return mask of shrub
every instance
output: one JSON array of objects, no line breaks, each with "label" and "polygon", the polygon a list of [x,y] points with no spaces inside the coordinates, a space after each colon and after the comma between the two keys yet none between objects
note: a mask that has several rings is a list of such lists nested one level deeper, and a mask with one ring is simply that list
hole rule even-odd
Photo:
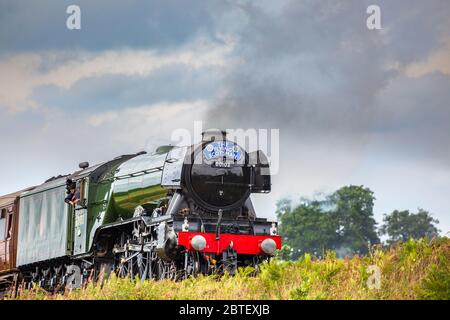
[{"label": "shrub", "polygon": [[[234,276],[227,275],[221,276],[215,275],[198,277],[176,282],[167,280],[160,281],[146,280],[142,282],[138,279],[121,279],[113,275],[101,285],[92,283],[81,289],[67,291],[63,294],[51,295],[36,286],[30,290],[21,290],[17,299],[153,299],[314,299],[450,299],[450,238],[434,239],[410,240],[403,244],[399,243],[389,248],[376,247],[371,250],[368,256],[356,256],[349,259],[337,259],[335,252],[328,252],[323,260],[315,259],[309,254],[302,255],[296,262],[273,260],[260,265],[258,273],[252,267],[240,268]],[[372,289],[367,286],[367,281],[370,275],[367,269],[372,265],[379,266],[381,273],[381,289]]]}]

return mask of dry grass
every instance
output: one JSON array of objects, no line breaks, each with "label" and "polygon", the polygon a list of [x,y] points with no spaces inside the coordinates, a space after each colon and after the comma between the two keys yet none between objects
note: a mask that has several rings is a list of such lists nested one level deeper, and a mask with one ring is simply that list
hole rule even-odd
[{"label": "dry grass", "polygon": [[[444,238],[430,241],[424,239],[415,241],[411,240],[386,250],[375,247],[368,256],[348,259],[338,259],[331,251],[324,260],[316,260],[307,255],[294,262],[274,260],[261,266],[261,272],[256,276],[250,276],[252,268],[240,269],[236,276],[203,276],[178,282],[168,281],[133,281],[112,277],[101,287],[92,283],[83,289],[68,291],[64,294],[51,296],[38,288],[20,293],[18,299],[132,299],[250,299],[410,299],[450,299],[450,239]],[[377,265],[381,271],[381,289],[370,289],[366,283],[370,275],[367,268],[371,265]]]}]

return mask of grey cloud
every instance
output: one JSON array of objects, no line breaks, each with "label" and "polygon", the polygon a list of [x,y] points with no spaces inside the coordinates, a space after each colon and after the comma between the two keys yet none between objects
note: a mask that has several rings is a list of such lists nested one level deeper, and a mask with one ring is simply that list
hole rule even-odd
[{"label": "grey cloud", "polygon": [[[239,40],[235,53],[244,61],[230,69],[223,84],[223,94],[215,102],[207,117],[208,124],[213,127],[280,128],[280,172],[273,180],[272,199],[261,199],[261,209],[266,212],[273,210],[275,199],[294,192],[298,195],[306,195],[318,190],[329,190],[347,183],[374,184],[380,190],[380,180],[370,174],[370,169],[379,172],[389,168],[389,174],[383,181],[387,191],[390,185],[405,184],[405,175],[401,167],[426,168],[420,178],[432,174],[435,165],[443,166],[446,173],[449,169],[450,159],[449,77],[443,74],[430,75],[421,79],[409,79],[398,69],[390,66],[402,66],[425,59],[435,50],[442,47],[450,35],[450,3],[446,1],[376,1],[381,6],[383,31],[369,31],[366,27],[366,8],[372,1],[286,1],[280,10],[271,11],[254,3],[246,4],[239,9],[246,18],[246,22],[238,32]],[[433,205],[428,197],[420,206],[439,208],[438,216],[447,215],[442,209],[450,205],[446,199],[437,199]],[[402,199],[410,197],[419,199],[420,192],[398,188],[397,192]],[[415,183],[425,183],[430,190],[441,188],[442,184],[435,178]],[[354,178],[357,168],[369,158],[372,162],[358,178]],[[379,197],[379,208],[393,208],[392,199]],[[409,204],[421,203],[417,199]]]},{"label": "grey cloud", "polygon": [[[152,152],[158,145],[170,143],[170,139],[172,130],[182,127],[188,122],[201,117],[203,109],[201,105],[194,103],[184,102],[180,104],[169,104],[161,106],[150,106],[139,108],[132,108],[104,113],[81,114],[77,112],[63,112],[57,108],[48,108],[42,109],[37,112],[31,112],[14,115],[8,115],[5,110],[0,110],[0,169],[0,194],[5,194],[29,186],[41,183],[48,178],[54,175],[70,173],[77,170],[79,161],[89,161],[92,165],[115,157],[122,154],[133,153],[144,150]],[[91,116],[107,119],[98,123],[92,123]]]},{"label": "grey cloud", "polygon": [[195,100],[212,98],[216,91],[221,79],[220,69],[213,67],[206,67],[195,69],[180,64],[161,67],[147,76],[106,75],[86,78],[81,79],[68,89],[63,88],[52,85],[37,87],[33,92],[32,99],[41,105],[49,107],[57,107],[61,110],[86,113],[108,111],[134,106],[147,105],[163,101],[170,102]]},{"label": "grey cloud", "polygon": [[[278,127],[288,135],[297,135],[302,139],[308,137],[340,136],[349,143],[364,145],[368,134],[381,128],[376,122],[383,121],[383,105],[390,103],[399,112],[394,100],[389,102],[379,96],[385,94],[384,89],[400,76],[400,72],[388,67],[395,62],[404,63],[426,57],[442,44],[442,40],[449,35],[449,29],[445,29],[450,20],[450,4],[445,1],[401,1],[381,3],[384,31],[371,31],[366,28],[366,2],[356,1],[288,1],[279,13],[268,12],[255,5],[242,6],[248,20],[240,35],[240,40],[236,52],[245,61],[229,71],[223,87],[225,94],[218,99],[208,118],[209,124],[215,127]],[[415,94],[423,97],[434,88],[442,87],[442,79],[433,78],[426,89],[409,92],[406,86],[401,94]],[[434,105],[433,114],[437,114],[437,109],[447,108],[441,103],[443,91],[441,90],[438,97],[427,95],[430,99],[428,103]],[[408,113],[403,113],[404,119],[409,119]],[[412,32],[418,37],[412,39]]]},{"label": "grey cloud", "polygon": [[442,166],[448,170],[450,165],[450,77],[437,72],[417,78],[399,77],[392,80],[390,84],[381,93],[377,102],[378,109],[373,134],[376,138],[383,141],[385,152],[398,155],[404,161],[419,161],[432,166]]},{"label": "grey cloud", "polygon": [[17,51],[58,50],[102,50],[121,47],[144,48],[157,48],[161,50],[184,44],[200,33],[211,35],[213,23],[211,19],[211,9],[218,2],[202,1],[155,0],[151,1],[138,0],[124,1],[102,0],[98,1],[80,0],[75,3],[81,7],[81,30],[67,30],[66,25],[66,8],[75,2],[66,0],[43,0],[37,1],[7,0],[0,3],[0,53],[12,53]]},{"label": "grey cloud", "polygon": [[450,29],[450,5],[448,1],[442,0],[418,1],[420,0],[408,1],[404,0],[398,1],[382,0],[377,2],[382,9],[382,22],[383,26],[388,32],[384,41],[386,50],[391,57],[403,64],[414,62],[426,58],[431,49],[441,46],[443,42],[448,40]]},{"label": "grey cloud", "polygon": [[[286,128],[286,123],[293,123],[289,128],[307,132],[315,128],[347,131],[365,125],[371,116],[366,107],[371,104],[378,89],[383,86],[392,74],[381,69],[385,56],[381,43],[365,27],[365,7],[361,2],[308,1],[304,2],[289,2],[279,15],[273,15],[253,6],[245,7],[250,22],[242,32],[238,54],[246,61],[230,71],[225,85],[226,95],[217,103],[217,107],[211,112],[211,119],[217,119],[219,114],[226,119],[231,118],[228,125],[252,126],[269,121],[272,126]],[[239,123],[239,110],[244,110],[252,115],[247,123]],[[274,111],[274,116],[267,120],[266,113]]]}]

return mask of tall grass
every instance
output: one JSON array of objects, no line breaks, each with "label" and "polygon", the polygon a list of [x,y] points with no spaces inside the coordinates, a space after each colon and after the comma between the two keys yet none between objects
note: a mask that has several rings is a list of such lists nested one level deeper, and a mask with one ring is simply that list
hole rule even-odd
[{"label": "tall grass", "polygon": [[[330,251],[323,260],[318,260],[307,254],[295,262],[275,260],[261,265],[260,272],[255,276],[251,276],[253,268],[240,268],[235,276],[204,276],[176,282],[167,280],[161,281],[145,281],[122,279],[112,276],[102,285],[91,283],[85,288],[69,291],[59,295],[49,295],[41,289],[37,288],[20,292],[18,299],[184,299],[198,299],[202,300],[215,299],[382,299],[450,299],[450,239],[444,238],[431,241],[425,239],[419,240],[411,240],[403,244],[398,244],[388,249],[374,247],[368,256],[339,259]],[[370,265],[377,265],[381,271],[381,287],[371,289],[368,284]]]}]

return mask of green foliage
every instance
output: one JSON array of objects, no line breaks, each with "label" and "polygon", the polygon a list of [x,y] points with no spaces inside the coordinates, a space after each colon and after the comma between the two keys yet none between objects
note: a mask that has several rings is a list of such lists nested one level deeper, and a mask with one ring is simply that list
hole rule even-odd
[{"label": "green foliage", "polygon": [[280,219],[283,215],[292,211],[292,201],[288,199],[284,198],[277,201],[276,206],[276,214],[278,219]]},{"label": "green foliage", "polygon": [[[432,264],[427,275],[420,286],[417,291],[419,298],[423,299],[438,300],[450,300],[450,247],[447,241],[447,250],[440,252],[436,257],[436,262]],[[440,240],[444,244],[445,246],[445,241]]]},{"label": "green foliage", "polygon": [[261,280],[265,287],[271,289],[275,288],[283,276],[283,263],[277,260],[273,260],[269,262],[270,263],[265,262],[261,264],[260,269],[261,271],[259,276]]},{"label": "green foliage", "polygon": [[[63,294],[51,295],[36,287],[30,290],[22,290],[18,299],[87,299],[91,300],[188,299],[200,300],[217,299],[376,299],[450,299],[450,275],[449,271],[450,239],[444,238],[431,241],[426,239],[413,240],[384,249],[380,246],[373,249],[368,256],[357,256],[340,260],[333,251],[326,252],[324,259],[317,259],[309,254],[302,255],[296,262],[274,260],[260,265],[260,272],[255,273],[253,268],[240,268],[234,276],[227,275],[220,277],[216,275],[198,277],[176,282],[167,280],[159,281],[146,280],[142,282],[138,280],[121,279],[112,275],[103,285],[91,283],[82,289],[67,291]],[[367,286],[369,274],[368,270],[373,264],[381,269],[381,289],[372,289]]]},{"label": "green foliage", "polygon": [[321,256],[323,250],[333,248],[335,237],[335,225],[331,213],[322,211],[320,207],[316,205],[310,205],[302,204],[291,211],[287,211],[281,215],[281,219],[280,234],[284,236],[286,242],[290,247],[294,249],[291,255],[291,259],[295,259],[305,252],[310,252],[318,256]]},{"label": "green foliage", "polygon": [[450,300],[450,274],[447,267],[446,268],[441,265],[433,265],[429,274],[419,291],[419,296],[424,299],[439,300]]},{"label": "green foliage", "polygon": [[388,236],[389,238],[387,242],[392,244],[397,241],[406,241],[411,238],[416,239],[424,237],[432,238],[438,235],[439,231],[434,224],[440,223],[440,222],[432,217],[429,212],[422,209],[419,209],[417,213],[411,213],[407,210],[403,211],[394,210],[390,215],[384,215],[383,221],[384,223],[380,229],[380,233]]},{"label": "green foliage", "polygon": [[277,259],[287,261],[287,260],[291,260],[293,250],[289,245],[285,244],[283,244],[281,248],[281,249],[276,251],[275,256]]},{"label": "green foliage", "polygon": [[361,186],[345,186],[330,196],[331,200],[336,206],[335,213],[338,226],[338,240],[340,247],[348,248],[352,252],[360,254],[367,254],[369,246],[380,242],[376,232],[376,222],[373,216],[373,209],[375,197],[373,192],[368,188]]},{"label": "green foliage", "polygon": [[310,278],[306,277],[305,277],[301,283],[299,287],[295,288],[290,292],[289,297],[290,299],[295,300],[306,300],[308,297],[309,293],[311,289],[311,283]]},{"label": "green foliage", "polygon": [[346,186],[329,195],[323,200],[307,200],[294,208],[291,201],[287,199],[280,200],[277,204],[277,215],[280,222],[280,233],[285,239],[285,243],[293,249],[290,257],[294,260],[307,251],[321,258],[327,250],[336,250],[340,256],[359,254],[367,254],[369,246],[380,242],[376,232],[376,223],[373,217],[373,207],[375,199],[371,190],[362,186]]}]

